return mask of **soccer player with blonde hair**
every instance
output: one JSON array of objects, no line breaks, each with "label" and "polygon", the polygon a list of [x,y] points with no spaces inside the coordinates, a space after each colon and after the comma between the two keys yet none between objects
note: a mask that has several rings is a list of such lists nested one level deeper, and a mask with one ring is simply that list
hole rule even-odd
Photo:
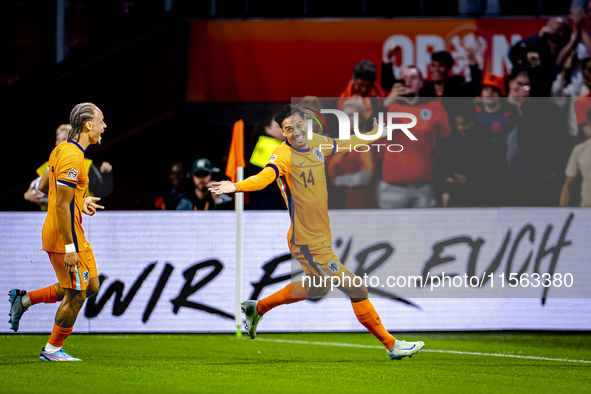
[{"label": "soccer player with blonde hair", "polygon": [[[250,300],[242,303],[242,309],[246,317],[246,327],[249,337],[255,339],[257,326],[263,315],[277,306],[325,296],[330,289],[326,282],[336,278],[346,278],[338,288],[350,298],[354,312],[359,322],[371,332],[384,346],[392,359],[398,359],[415,354],[424,347],[424,342],[408,342],[394,338],[384,327],[379,316],[369,299],[367,289],[364,285],[354,286],[356,276],[340,263],[331,246],[332,237],[329,222],[324,157],[347,151],[353,146],[372,142],[352,135],[349,140],[340,140],[314,134],[310,141],[306,136],[306,126],[304,115],[299,106],[286,105],[277,112],[275,120],[280,126],[286,141],[276,149],[261,172],[235,184],[229,181],[225,181],[213,183],[210,189],[215,194],[220,194],[261,190],[276,180],[285,200],[291,219],[291,224],[288,234],[288,241],[292,257],[299,261],[307,277],[320,277],[320,281],[302,280],[291,282],[283,289],[259,301]],[[373,142],[385,135],[385,126],[382,134],[378,135],[378,126],[374,117],[374,130],[367,134],[375,136]],[[310,285],[323,281],[324,286]]]},{"label": "soccer player with blonde hair", "polygon": [[84,153],[90,144],[100,144],[102,134],[106,126],[101,110],[93,103],[81,103],[74,107],[70,115],[71,128],[68,132],[67,140],[57,145],[50,154],[48,169],[44,174],[39,184],[39,189],[48,195],[48,211],[42,232],[43,250],[47,252],[58,279],[58,283],[33,291],[13,289],[9,292],[11,307],[11,326],[14,331],[18,330],[21,317],[30,306],[40,303],[54,303],[61,301],[50,337],[46,346],[42,349],[39,359],[43,361],[81,361],[67,354],[61,347],[72,331],[79,312],[87,298],[97,293],[100,286],[96,264],[91,246],[86,240],[82,226],[82,213],[92,216],[103,207],[95,203],[101,198],[95,197],[87,197],[88,176],[84,162]]}]

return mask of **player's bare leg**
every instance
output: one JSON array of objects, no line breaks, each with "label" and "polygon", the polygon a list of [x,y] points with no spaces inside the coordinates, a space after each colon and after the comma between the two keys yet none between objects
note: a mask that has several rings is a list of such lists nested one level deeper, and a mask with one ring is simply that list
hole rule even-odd
[{"label": "player's bare leg", "polygon": [[45,361],[82,361],[68,355],[63,351],[62,346],[65,340],[72,331],[78,315],[83,306],[86,299],[98,292],[99,286],[99,281],[97,276],[89,279],[89,284],[86,290],[80,291],[69,289],[64,289],[65,294],[56,314],[54,326],[47,345],[41,350],[40,360]]},{"label": "player's bare leg", "polygon": [[342,273],[342,283],[338,288],[346,294],[351,300],[354,312],[359,322],[371,332],[385,347],[391,359],[401,360],[404,357],[410,357],[415,354],[424,347],[424,342],[420,341],[416,342],[408,342],[394,338],[384,327],[378,314],[368,297],[368,291],[361,281],[357,281],[362,284],[359,286],[354,286],[356,276],[349,271]]}]

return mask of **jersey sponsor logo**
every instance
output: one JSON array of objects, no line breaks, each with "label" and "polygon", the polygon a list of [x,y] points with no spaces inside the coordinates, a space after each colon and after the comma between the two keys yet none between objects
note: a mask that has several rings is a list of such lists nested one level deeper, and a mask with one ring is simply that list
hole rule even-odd
[{"label": "jersey sponsor logo", "polygon": [[268,162],[271,163],[272,163],[276,160],[277,156],[276,154],[272,154],[269,158]]},{"label": "jersey sponsor logo", "polygon": [[335,262],[337,261],[331,261],[328,265],[327,269],[333,273],[338,273],[339,271],[339,267],[338,263]]},{"label": "jersey sponsor logo", "polygon": [[69,168],[65,177],[66,179],[77,180],[78,172],[76,169],[72,168]]},{"label": "jersey sponsor logo", "polygon": [[319,161],[324,162],[324,155],[320,148],[317,147],[313,149],[313,154],[317,157]]},{"label": "jersey sponsor logo", "polygon": [[87,269],[83,274],[83,279],[85,283],[86,281],[86,284],[89,280],[89,272]]},{"label": "jersey sponsor logo", "polygon": [[298,164],[298,166],[302,166],[305,162],[305,160],[303,161],[302,162]]},{"label": "jersey sponsor logo", "polygon": [[431,118],[431,111],[428,109],[421,109],[420,111],[420,115],[421,119],[426,120],[430,120]]}]

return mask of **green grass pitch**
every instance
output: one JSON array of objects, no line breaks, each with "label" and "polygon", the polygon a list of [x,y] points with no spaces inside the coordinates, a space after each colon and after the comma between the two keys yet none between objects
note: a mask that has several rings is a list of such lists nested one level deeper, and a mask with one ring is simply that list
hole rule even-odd
[{"label": "green grass pitch", "polygon": [[485,332],[481,333],[408,333],[395,335],[404,340],[425,340],[426,351],[400,361],[391,361],[378,341],[369,334],[353,333],[293,334],[261,334],[254,340],[227,335],[73,335],[67,339],[64,348],[72,356],[81,358],[84,362],[56,363],[38,361],[39,351],[47,341],[48,335],[2,335],[0,350],[1,393],[153,393],[233,392],[238,393],[377,393],[574,393],[591,392],[591,333],[560,334],[556,333]]}]

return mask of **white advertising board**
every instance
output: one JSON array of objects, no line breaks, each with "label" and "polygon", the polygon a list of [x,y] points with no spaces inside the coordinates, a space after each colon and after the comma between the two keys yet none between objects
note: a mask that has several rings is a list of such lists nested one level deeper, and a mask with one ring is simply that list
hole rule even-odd
[{"label": "white advertising board", "polygon": [[[381,282],[370,290],[371,298],[387,329],[392,332],[414,330],[591,330],[590,276],[591,250],[591,210],[550,208],[504,208],[500,209],[461,209],[334,211],[330,213],[334,251],[348,269],[360,275],[376,276]],[[235,274],[235,212],[107,212],[83,218],[86,235],[93,248],[102,282],[98,295],[88,300],[76,323],[75,332],[234,332]],[[244,222],[244,262],[243,299],[262,298],[282,288],[290,279],[291,265],[286,236],[290,218],[285,212],[246,211]],[[56,278],[46,253],[42,251],[41,232],[45,214],[40,212],[2,212],[0,216],[0,288],[7,293],[12,288],[32,290],[54,283]],[[279,307],[268,313],[259,327],[260,332],[335,331],[363,331],[347,299],[331,296],[317,302],[307,301]],[[49,333],[58,304],[34,305],[22,318],[19,333]],[[530,280],[535,273],[552,275],[550,286]],[[508,280],[511,272],[527,274],[528,283]],[[480,277],[480,282],[466,284],[466,277]],[[0,333],[12,332],[6,322],[0,326]],[[451,277],[436,286],[433,277]],[[417,277],[430,279],[421,286],[416,286]],[[389,276],[395,278],[393,287],[384,283]],[[554,282],[557,273],[561,275],[561,283]],[[573,283],[569,285],[566,274],[571,274]],[[4,307],[7,313],[10,305],[4,300]],[[400,277],[409,280],[403,287]],[[454,278],[464,278],[462,282],[453,282]]]}]

